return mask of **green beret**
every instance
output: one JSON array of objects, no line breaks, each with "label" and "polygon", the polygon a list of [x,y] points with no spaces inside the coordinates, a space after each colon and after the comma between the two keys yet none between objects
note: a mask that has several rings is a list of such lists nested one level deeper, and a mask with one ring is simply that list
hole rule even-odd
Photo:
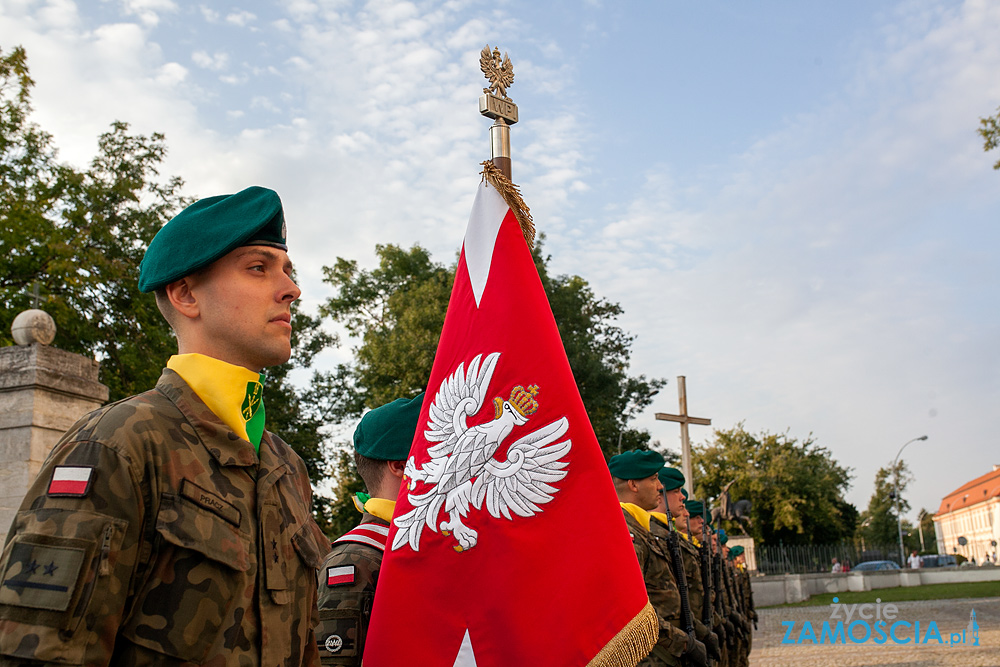
[{"label": "green beret", "polygon": [[614,478],[626,480],[644,479],[657,473],[664,466],[665,461],[662,455],[652,450],[630,450],[610,458],[609,469]]},{"label": "green beret", "polygon": [[736,545],[730,549],[730,557],[734,558],[744,553],[744,547],[740,545]]},{"label": "green beret", "polygon": [[728,536],[724,530],[725,529],[719,528],[717,532],[718,532],[720,545],[726,544],[728,540]]},{"label": "green beret", "polygon": [[386,461],[402,461],[407,459],[413,441],[424,396],[424,392],[411,399],[398,399],[370,411],[363,416],[354,433],[354,444],[356,452],[370,459]]},{"label": "green beret", "polygon": [[239,247],[249,245],[267,245],[287,250],[285,243],[285,224],[280,198],[273,190],[253,185],[235,194],[210,197],[191,204],[162,227],[150,243],[140,264],[139,290],[144,293],[154,291],[209,265]]},{"label": "green beret", "polygon": [[683,473],[679,470],[675,468],[666,467],[659,471],[659,478],[665,490],[668,491],[683,487],[685,480]]},{"label": "green beret", "polygon": [[690,515],[700,517],[703,515],[704,505],[701,501],[695,500],[687,500],[684,504]]},{"label": "green beret", "polygon": [[686,488],[682,486],[681,489],[682,495],[685,502],[687,501],[689,496],[688,492]]}]

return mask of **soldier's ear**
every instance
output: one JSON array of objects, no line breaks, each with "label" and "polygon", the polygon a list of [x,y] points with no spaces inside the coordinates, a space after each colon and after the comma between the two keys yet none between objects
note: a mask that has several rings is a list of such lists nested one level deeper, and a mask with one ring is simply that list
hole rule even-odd
[{"label": "soldier's ear", "polygon": [[192,289],[192,278],[189,276],[173,282],[165,286],[165,295],[171,307],[178,313],[188,319],[196,319],[200,314],[200,306],[196,297]]}]

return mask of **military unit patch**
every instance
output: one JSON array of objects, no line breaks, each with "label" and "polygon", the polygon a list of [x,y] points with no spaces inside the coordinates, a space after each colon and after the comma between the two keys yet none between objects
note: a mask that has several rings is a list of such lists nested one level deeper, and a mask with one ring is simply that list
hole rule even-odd
[{"label": "military unit patch", "polygon": [[346,565],[348,566],[330,567],[327,568],[327,585],[331,587],[340,585],[351,584],[355,581],[355,565]]},{"label": "military unit patch", "polygon": [[55,466],[46,495],[53,496],[82,497],[87,496],[93,476],[94,468],[90,466]]},{"label": "military unit patch", "polygon": [[81,548],[57,546],[33,543],[19,536],[11,548],[0,586],[0,604],[57,611],[64,611],[68,608],[85,556],[85,550]]}]

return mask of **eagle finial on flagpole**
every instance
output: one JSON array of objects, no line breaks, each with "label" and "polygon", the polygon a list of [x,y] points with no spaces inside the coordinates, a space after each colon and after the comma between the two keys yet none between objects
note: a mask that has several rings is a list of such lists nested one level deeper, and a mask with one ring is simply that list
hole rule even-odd
[{"label": "eagle finial on flagpole", "polygon": [[499,47],[491,49],[488,43],[480,53],[480,67],[490,85],[484,88],[479,100],[480,114],[495,120],[490,132],[492,161],[509,180],[511,175],[510,126],[518,122],[518,106],[507,96],[507,89],[512,85],[514,77],[513,66],[507,53],[501,58]]}]

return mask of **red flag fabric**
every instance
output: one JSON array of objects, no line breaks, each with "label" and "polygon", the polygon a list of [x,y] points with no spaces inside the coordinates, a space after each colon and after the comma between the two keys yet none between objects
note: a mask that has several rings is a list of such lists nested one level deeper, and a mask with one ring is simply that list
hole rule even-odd
[{"label": "red flag fabric", "polygon": [[382,563],[363,660],[365,667],[470,667],[633,665],[655,644],[657,624],[607,468],[572,375],[554,319],[517,218],[495,188],[486,181],[479,188],[465,238],[447,314]]}]

